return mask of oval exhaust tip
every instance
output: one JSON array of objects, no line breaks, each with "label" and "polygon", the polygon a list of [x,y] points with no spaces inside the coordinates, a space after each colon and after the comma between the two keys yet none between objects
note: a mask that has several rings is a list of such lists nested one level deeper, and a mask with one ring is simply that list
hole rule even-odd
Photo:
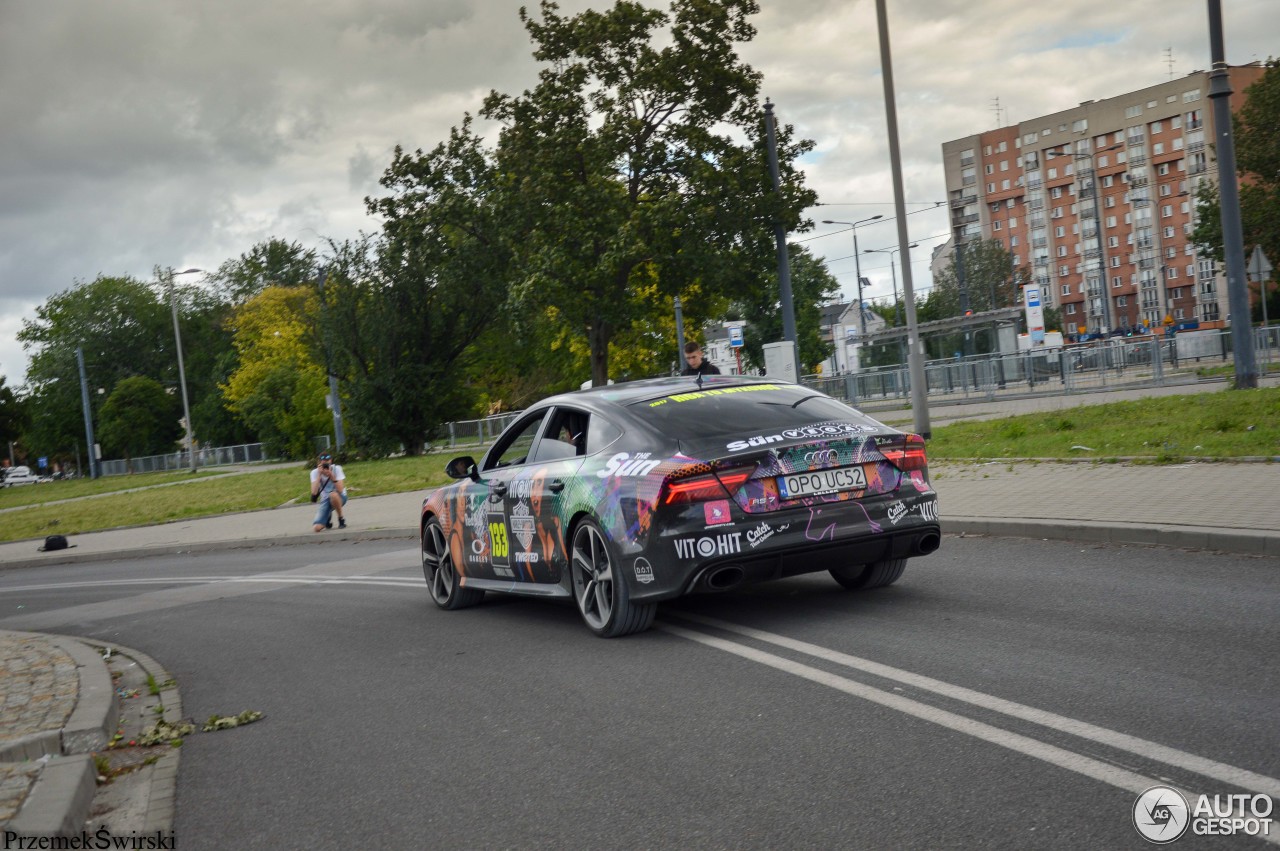
[{"label": "oval exhaust tip", "polygon": [[708,575],[706,581],[709,588],[716,590],[726,590],[739,584],[744,579],[744,570],[735,564],[717,569]]},{"label": "oval exhaust tip", "polygon": [[929,533],[920,537],[917,542],[917,549],[920,554],[929,554],[937,550],[940,545],[940,535],[933,533]]}]

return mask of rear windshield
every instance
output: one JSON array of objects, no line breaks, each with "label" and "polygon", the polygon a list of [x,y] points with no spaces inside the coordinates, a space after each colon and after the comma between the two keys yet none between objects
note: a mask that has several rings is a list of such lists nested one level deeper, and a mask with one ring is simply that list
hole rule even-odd
[{"label": "rear windshield", "polygon": [[670,436],[677,438],[716,437],[767,432],[827,421],[840,421],[876,425],[875,421],[843,403],[799,385],[785,384],[752,384],[743,386],[711,388],[632,403],[629,408],[637,417]]}]

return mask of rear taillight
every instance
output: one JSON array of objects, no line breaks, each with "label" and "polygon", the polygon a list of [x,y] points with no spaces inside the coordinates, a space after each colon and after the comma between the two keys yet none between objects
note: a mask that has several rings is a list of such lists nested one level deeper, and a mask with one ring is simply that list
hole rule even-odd
[{"label": "rear taillight", "polygon": [[669,479],[664,485],[662,494],[659,500],[661,504],[687,504],[711,500],[728,498],[746,482],[754,471],[754,467],[741,467],[722,470],[717,473],[707,473],[686,478]]},{"label": "rear taillight", "polygon": [[906,472],[925,469],[927,465],[924,439],[920,436],[915,434],[908,434],[903,436],[903,441],[890,444],[877,446],[878,451],[884,456],[886,460],[901,471]]}]

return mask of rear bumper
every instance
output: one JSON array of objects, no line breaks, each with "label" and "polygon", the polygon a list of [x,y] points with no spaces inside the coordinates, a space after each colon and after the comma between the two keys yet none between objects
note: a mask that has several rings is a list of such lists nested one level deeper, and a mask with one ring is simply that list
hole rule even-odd
[{"label": "rear bumper", "polygon": [[[624,556],[622,573],[631,581],[630,596],[638,602],[658,602],[687,594],[725,591],[740,585],[890,559],[918,557],[934,552],[942,542],[934,491],[875,498],[866,502],[827,503],[813,508],[748,516],[726,525],[654,536],[642,551]],[[639,556],[645,560],[645,570],[629,577],[632,560]]]}]

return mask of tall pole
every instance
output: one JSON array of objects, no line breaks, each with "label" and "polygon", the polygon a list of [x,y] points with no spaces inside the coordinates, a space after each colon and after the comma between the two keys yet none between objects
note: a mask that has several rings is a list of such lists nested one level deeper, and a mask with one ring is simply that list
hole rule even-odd
[{"label": "tall pole", "polygon": [[[174,328],[179,370],[180,383],[186,432],[186,438],[190,472],[195,473],[197,468],[194,439],[189,404],[182,348],[174,288],[174,279],[176,274],[170,266],[167,278],[168,291]],[[192,268],[179,274],[184,274],[201,271]]]},{"label": "tall pole", "polygon": [[879,214],[868,218],[852,222],[829,220],[823,220],[823,224],[840,224],[847,225],[851,228],[853,235],[855,267],[855,273],[857,277],[858,306],[860,325],[860,333],[859,346],[864,344],[866,333],[865,312],[863,308],[863,278],[860,271],[860,254],[856,229],[861,225],[882,219],[883,215]]},{"label": "tall pole", "polygon": [[76,352],[81,388],[83,415],[88,448],[90,478],[95,479],[99,476],[98,464],[95,456],[95,445],[90,406],[90,401],[84,363],[82,348],[77,347]]},{"label": "tall pole", "polygon": [[[1100,204],[1100,186],[1094,154],[1090,145],[1089,159],[1091,172],[1092,192],[1092,203],[1095,221],[1095,236],[1098,242],[1100,271],[1100,285],[1102,304],[1102,332],[1105,337],[1112,328],[1108,282],[1109,271],[1105,247],[1105,233]],[[1162,289],[1164,284],[1160,282]]]},{"label": "tall pole", "polygon": [[877,18],[893,188],[899,243],[903,250],[903,289],[909,341],[908,355],[914,432],[927,440],[931,435],[922,347],[918,338],[918,328],[909,255],[905,197],[900,150],[886,5],[886,0],[876,0]]},{"label": "tall pole", "polygon": [[[335,433],[336,451],[341,453],[345,445],[345,437],[337,377],[332,367],[332,360],[328,336],[327,323],[324,332],[324,349],[330,394],[330,404],[332,412]],[[321,268],[317,275],[317,282],[320,298],[321,309],[325,310],[324,286],[327,272],[326,268]]]},{"label": "tall pole", "polygon": [[685,341],[682,311],[682,302],[680,296],[674,296],[674,306],[677,337],[677,370],[684,369],[681,365],[683,361]]},{"label": "tall pole", "polygon": [[1211,59],[1210,86],[1209,97],[1212,101],[1218,153],[1220,206],[1235,369],[1235,388],[1252,389],[1258,386],[1258,372],[1254,356],[1251,321],[1246,283],[1242,225],[1229,97],[1232,93],[1227,65],[1225,61],[1220,0],[1208,0]]},{"label": "tall pole", "polygon": [[[775,220],[774,225],[782,314],[784,338],[792,344],[797,370],[799,365],[796,327],[790,277],[789,260],[784,226],[780,220]],[[767,100],[764,107],[768,157],[772,185],[775,192],[781,193],[780,176],[776,144],[775,119],[773,113],[773,104]]]}]

